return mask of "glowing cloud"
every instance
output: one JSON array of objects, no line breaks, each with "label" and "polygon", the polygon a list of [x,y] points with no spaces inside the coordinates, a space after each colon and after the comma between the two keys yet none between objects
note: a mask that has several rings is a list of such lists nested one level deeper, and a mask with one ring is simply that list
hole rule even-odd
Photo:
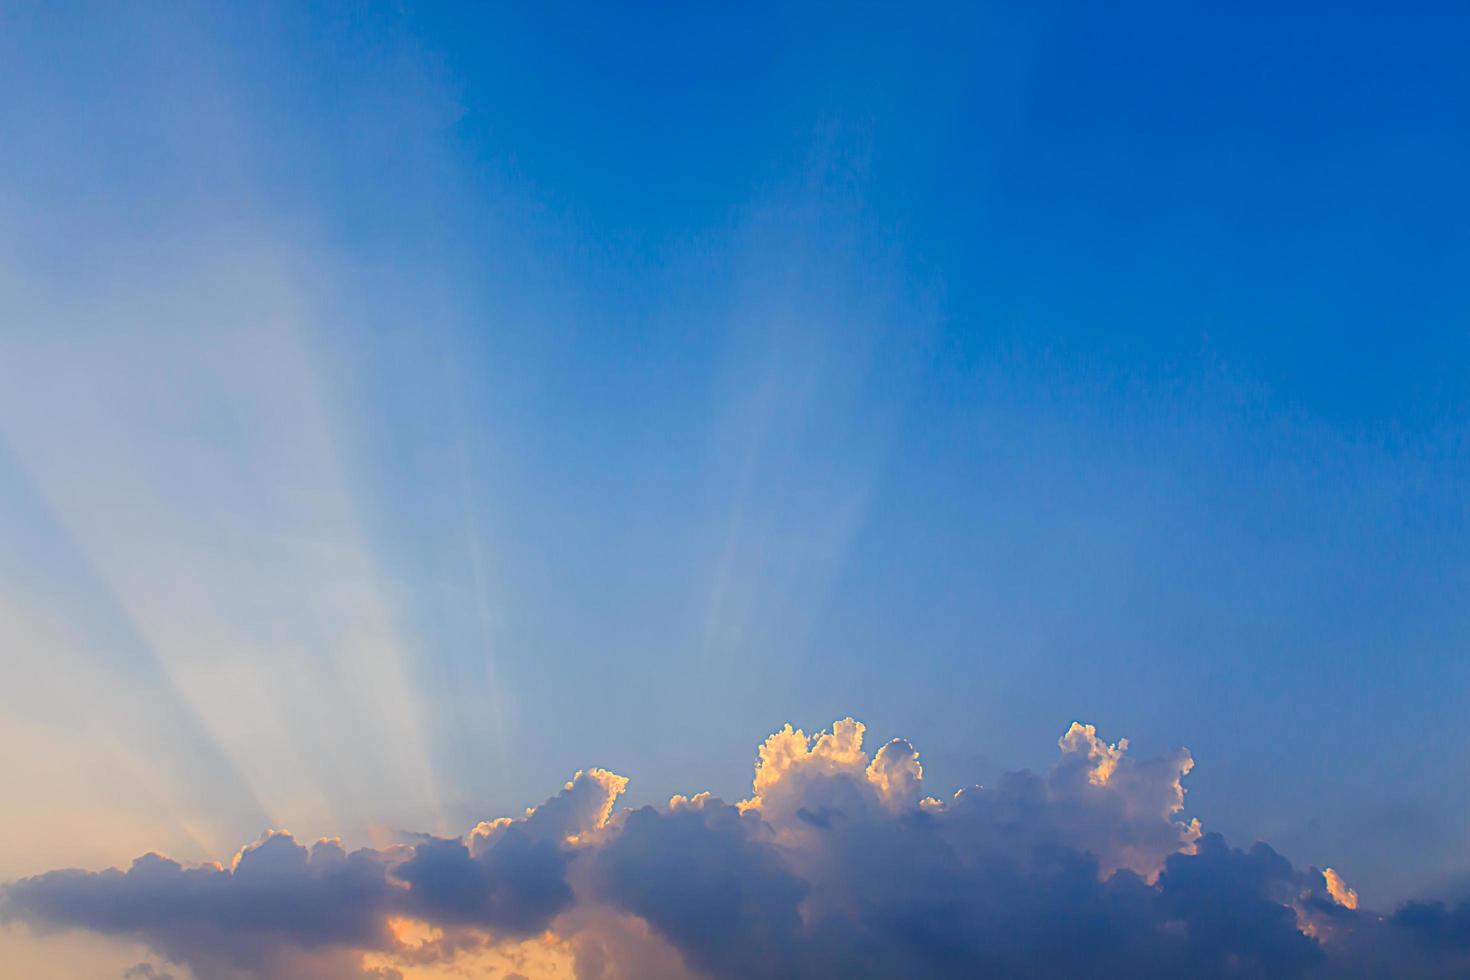
[{"label": "glowing cloud", "polygon": [[1470,907],[1414,902],[1388,917],[1366,912],[1336,870],[1299,870],[1264,843],[1239,851],[1180,815],[1192,759],[1186,750],[1145,762],[1128,756],[1126,740],[1106,744],[1091,725],[1074,724],[1059,741],[1060,759],[1048,773],[1016,772],[941,799],[923,795],[923,768],[912,744],[896,738],[868,756],[864,725],[848,717],[814,738],[788,725],[760,745],[751,798],[732,806],[706,793],[673,797],[668,806],[615,810],[628,780],[601,768],[578,772],[555,797],[521,816],[482,822],[462,838],[419,837],[410,843],[349,851],[332,838],[305,847],[284,831],[269,831],[230,862],[189,867],[152,853],[137,859],[127,871],[54,871],[5,886],[2,916],[40,931],[79,929],[143,943],[164,962],[132,966],[134,976],[305,978],[428,978],[466,970],[525,976],[724,978],[852,976],[1295,976],[1354,971],[1375,975],[1448,975],[1470,968]]},{"label": "glowing cloud", "polygon": [[1335,902],[1345,908],[1355,910],[1358,906],[1358,895],[1356,891],[1349,887],[1339,874],[1331,868],[1326,868],[1323,872],[1326,887],[1329,894]]}]

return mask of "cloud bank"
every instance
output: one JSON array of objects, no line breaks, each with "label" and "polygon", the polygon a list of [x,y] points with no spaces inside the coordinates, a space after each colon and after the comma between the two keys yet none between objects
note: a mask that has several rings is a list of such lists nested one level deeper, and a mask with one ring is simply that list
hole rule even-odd
[{"label": "cloud bank", "polygon": [[131,976],[192,975],[199,980],[461,976],[615,978],[938,977],[1182,977],[1450,976],[1470,974],[1470,904],[1410,903],[1387,915],[1360,908],[1357,895],[1337,871],[1295,867],[1264,842],[1239,850],[1182,815],[1188,751],[1140,762],[1088,725],[1074,724],[1059,740],[1060,757],[1048,773],[1014,772],[943,799],[926,794],[919,752],[899,738],[868,754],[864,726],[849,717],[813,738],[787,725],[761,745],[750,798],[730,804],[705,794],[675,797],[665,806],[617,810],[628,780],[602,769],[579,771],[558,795],[520,817],[482,822],[461,838],[418,837],[413,843],[348,851],[335,839],[305,845],[282,831],[269,831],[226,865],[187,866],[153,853],[139,858],[126,871],[58,870],[5,885],[0,916],[38,931],[85,930],[142,942],[165,963],[134,967]]}]

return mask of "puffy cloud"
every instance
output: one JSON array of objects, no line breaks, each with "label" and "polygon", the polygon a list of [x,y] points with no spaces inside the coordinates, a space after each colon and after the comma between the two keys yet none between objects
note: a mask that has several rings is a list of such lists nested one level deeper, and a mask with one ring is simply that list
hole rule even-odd
[{"label": "puffy cloud", "polygon": [[683,953],[692,968],[720,976],[759,976],[770,962],[791,957],[802,938],[801,903],[809,889],[772,843],[773,834],[757,813],[707,798],[664,810],[642,808],[626,815],[617,834],[596,854],[596,894],[605,902],[642,918]]},{"label": "puffy cloud", "polygon": [[476,857],[487,852],[503,834],[512,829],[529,840],[542,843],[564,843],[575,844],[605,828],[616,800],[626,789],[628,779],[603,769],[594,768],[576,773],[559,794],[537,807],[529,809],[521,821],[504,818],[481,822],[467,834],[466,847]]},{"label": "puffy cloud", "polygon": [[411,856],[394,869],[395,879],[409,886],[401,892],[395,909],[423,921],[454,926],[475,926],[522,935],[544,927],[553,916],[571,904],[574,897],[564,875],[569,855],[552,841],[535,839],[523,829],[512,824],[497,835],[494,842],[473,855],[462,840],[431,839],[414,846]]},{"label": "puffy cloud", "polygon": [[1341,876],[1331,867],[1323,869],[1324,884],[1329,894],[1336,903],[1348,909],[1356,909],[1358,905],[1358,896],[1356,891],[1348,886]]},{"label": "puffy cloud", "polygon": [[[465,840],[423,837],[415,845],[347,852],[337,840],[319,840],[308,849],[284,831],[271,831],[239,852],[228,867],[216,864],[189,868],[153,853],[138,858],[127,871],[55,871],[6,886],[3,914],[44,928],[71,927],[138,937],[167,959],[190,966],[197,977],[269,977],[273,978],[392,977],[392,971],[362,969],[363,951],[392,951],[411,961],[422,959],[426,949],[450,954],[493,938],[518,937],[541,931],[574,900],[564,874],[571,854],[559,838],[576,823],[564,795],[549,802],[550,815],[538,820],[539,808],[520,820],[503,822],[490,839],[477,839],[473,855]],[[457,933],[429,944],[407,940],[397,922],[424,922],[451,930],[479,930],[469,938]]]},{"label": "puffy cloud", "polygon": [[879,750],[866,772],[867,777],[885,803],[891,808],[900,811],[914,808],[920,801],[923,773],[918,752],[904,739],[894,739]]},{"label": "puffy cloud", "polygon": [[750,799],[731,804],[705,794],[674,797],[667,806],[616,810],[628,780],[600,768],[578,772],[555,797],[521,816],[482,822],[462,838],[423,837],[395,847],[349,851],[333,839],[304,846],[284,832],[269,832],[229,864],[189,867],[150,853],[124,871],[55,871],[5,886],[2,914],[40,929],[80,929],[135,939],[197,978],[407,977],[442,968],[575,976],[584,980],[799,977],[1135,976],[1140,977],[1442,976],[1470,971],[1470,904],[1412,903],[1388,916],[1358,908],[1357,895],[1335,870],[1298,869],[1263,842],[1239,850],[1182,816],[1192,757],[1183,749],[1159,759],[1136,761],[1123,739],[1109,745],[1092,726],[1073,724],[1059,740],[1060,758],[1048,772],[1014,772],[943,798],[925,795],[919,752],[898,738],[868,755],[864,725],[848,717],[813,738],[788,725],[761,744]]},{"label": "puffy cloud", "polygon": [[81,927],[105,933],[136,935],[170,960],[189,963],[204,976],[238,970],[264,975],[295,975],[292,954],[381,946],[386,942],[384,915],[395,899],[383,855],[369,850],[348,854],[334,841],[322,841],[307,849],[286,833],[270,832],[238,854],[231,868],[211,864],[189,868],[154,853],[137,858],[127,871],[55,871],[7,886],[8,903],[29,921]]}]

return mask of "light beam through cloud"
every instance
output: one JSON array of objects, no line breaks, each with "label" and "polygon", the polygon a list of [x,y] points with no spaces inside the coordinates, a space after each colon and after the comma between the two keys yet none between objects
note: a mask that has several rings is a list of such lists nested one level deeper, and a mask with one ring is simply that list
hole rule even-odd
[{"label": "light beam through cloud", "polygon": [[160,958],[145,967],[189,972],[197,978],[431,977],[468,969],[522,971],[524,976],[736,978],[856,976],[1196,977],[1357,975],[1440,976],[1470,968],[1470,947],[1459,930],[1465,908],[1415,902],[1389,915],[1367,911],[1336,870],[1298,869],[1264,842],[1240,851],[1181,815],[1192,758],[1185,749],[1156,760],[1135,760],[1122,739],[1110,746],[1091,725],[1072,725],[1059,741],[1060,757],[1047,773],[1013,772],[942,799],[925,795],[919,753],[899,738],[868,754],[865,725],[847,717],[813,738],[788,725],[761,744],[750,798],[734,806],[704,794],[674,797],[667,805],[617,810],[629,780],[600,768],[578,772],[554,798],[520,816],[482,822],[463,837],[422,836],[389,847],[348,850],[335,838],[304,844],[285,831],[269,831],[226,864],[186,865],[151,853],[124,871],[52,871],[5,886],[4,916],[39,931],[78,930],[140,942]]}]

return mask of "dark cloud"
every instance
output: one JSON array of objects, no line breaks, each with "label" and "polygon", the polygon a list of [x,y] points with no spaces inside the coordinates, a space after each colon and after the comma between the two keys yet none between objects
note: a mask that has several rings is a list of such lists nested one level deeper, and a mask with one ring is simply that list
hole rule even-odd
[{"label": "dark cloud", "polygon": [[47,924],[81,927],[103,933],[137,936],[167,958],[207,970],[226,965],[264,974],[276,968],[276,952],[283,949],[374,948],[388,942],[384,918],[395,900],[384,855],[369,850],[346,854],[338,843],[324,840],[308,850],[286,834],[272,833],[240,852],[233,868],[206,866],[188,868],[154,853],[138,858],[127,871],[56,871],[14,883],[5,889],[11,905],[26,920]]},{"label": "dark cloud", "polygon": [[1442,902],[1409,902],[1397,911],[1389,921],[1395,927],[1425,946],[1436,949],[1460,951],[1470,951],[1470,898],[1450,906]]},{"label": "dark cloud", "polygon": [[771,963],[792,962],[801,939],[800,904],[809,886],[787,867],[758,814],[711,800],[673,806],[665,812],[646,807],[628,814],[617,835],[599,850],[596,860],[601,896],[612,904],[645,919],[683,953],[692,967],[720,976],[756,976],[769,969]]},{"label": "dark cloud", "polygon": [[1230,848],[1218,834],[1206,834],[1198,843],[1195,855],[1170,855],[1160,877],[1157,909],[1160,923],[1183,923],[1185,974],[1197,976],[1299,976],[1324,964],[1323,949],[1300,930],[1295,904],[1301,890],[1300,879],[1288,861],[1262,842],[1245,851]]},{"label": "dark cloud", "polygon": [[402,913],[431,922],[452,925],[483,926],[493,930],[524,934],[544,928],[554,916],[572,903],[574,897],[564,875],[571,853],[551,841],[535,840],[519,827],[511,826],[498,835],[495,845],[473,856],[464,841],[435,839],[416,845],[410,858],[395,868],[395,877],[409,886],[398,908]]},{"label": "dark cloud", "polygon": [[[517,820],[487,821],[461,839],[420,838],[415,844],[348,852],[332,840],[305,847],[285,834],[270,834],[241,852],[231,867],[187,867],[153,854],[138,859],[128,871],[55,871],[5,888],[6,915],[41,928],[77,928],[135,938],[200,978],[396,976],[389,963],[429,965],[536,935],[565,953],[582,979],[697,976],[751,980],[782,977],[1374,977],[1470,975],[1470,904],[1410,903],[1388,916],[1357,908],[1357,897],[1336,872],[1297,868],[1264,843],[1240,850],[1181,817],[1189,754],[1139,763],[1083,725],[1062,736],[1060,762],[1048,773],[1012,772],[990,787],[971,787],[944,801],[922,795],[922,767],[912,745],[896,739],[869,758],[860,725],[848,719],[814,740],[788,727],[762,745],[752,799],[734,805],[704,795],[624,812],[612,809],[627,781],[601,769],[579,773],[556,797]],[[433,932],[431,940],[404,938],[399,919]]]}]

